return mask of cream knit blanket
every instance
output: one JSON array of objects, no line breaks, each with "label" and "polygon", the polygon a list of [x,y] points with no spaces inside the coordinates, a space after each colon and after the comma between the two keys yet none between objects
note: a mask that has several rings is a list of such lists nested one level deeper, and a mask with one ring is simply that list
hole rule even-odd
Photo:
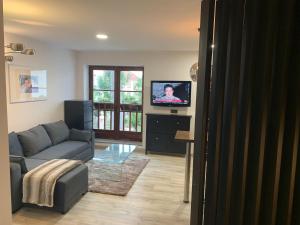
[{"label": "cream knit blanket", "polygon": [[25,174],[23,181],[23,203],[35,204],[40,206],[53,207],[54,203],[54,192],[56,181],[62,176],[83,162],[77,160],[57,159],[53,159],[37,167]]}]

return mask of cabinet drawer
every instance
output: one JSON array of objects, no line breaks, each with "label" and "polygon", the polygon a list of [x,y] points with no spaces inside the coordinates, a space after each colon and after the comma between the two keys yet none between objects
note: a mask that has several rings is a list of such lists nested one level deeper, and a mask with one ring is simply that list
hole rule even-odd
[{"label": "cabinet drawer", "polygon": [[146,150],[148,151],[164,153],[177,154],[185,155],[186,151],[186,147],[185,143],[179,142],[175,140],[175,135],[177,130],[181,130],[190,131],[190,121],[191,117],[189,116],[176,115],[156,114],[147,114],[147,119]]},{"label": "cabinet drawer", "polygon": [[154,134],[154,133],[147,136],[147,146],[146,146],[148,151],[159,152],[165,152],[167,151],[167,147],[169,139],[168,135],[160,134]]},{"label": "cabinet drawer", "polygon": [[190,128],[190,118],[185,118],[174,116],[162,116],[158,117],[149,117],[147,121],[147,126],[152,132],[169,133],[176,133],[177,130],[184,130],[188,131]]},{"label": "cabinet drawer", "polygon": [[161,118],[156,117],[158,118],[152,117],[154,118],[149,118],[147,121],[147,125],[148,129],[152,131],[153,132],[163,132],[161,133],[168,132],[172,132],[173,128],[168,125],[170,125],[168,120]]},{"label": "cabinet drawer", "polygon": [[173,123],[173,127],[175,131],[179,130],[183,130],[188,131],[190,130],[190,118],[176,118],[176,117],[172,120],[174,120]]},{"label": "cabinet drawer", "polygon": [[178,154],[185,154],[186,150],[186,146],[185,143],[179,142],[175,140],[173,135],[169,135],[157,133],[153,134],[152,134],[147,137],[147,146],[146,146],[148,151],[156,152],[160,152]]}]

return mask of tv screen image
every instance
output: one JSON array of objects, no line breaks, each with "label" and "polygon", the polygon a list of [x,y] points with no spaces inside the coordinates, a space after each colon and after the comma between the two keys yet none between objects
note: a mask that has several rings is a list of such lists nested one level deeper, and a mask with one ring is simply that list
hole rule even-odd
[{"label": "tv screen image", "polygon": [[180,106],[178,107],[190,106],[191,92],[191,82],[189,81],[152,81],[151,84],[151,103],[152,105],[163,106]]}]

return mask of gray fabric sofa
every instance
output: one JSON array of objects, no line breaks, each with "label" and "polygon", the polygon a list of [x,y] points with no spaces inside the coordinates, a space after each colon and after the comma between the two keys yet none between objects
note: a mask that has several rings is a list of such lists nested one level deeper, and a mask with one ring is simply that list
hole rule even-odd
[{"label": "gray fabric sofa", "polygon": [[[70,130],[63,121],[58,121],[58,122],[40,125],[33,128],[27,131],[17,133],[13,132],[9,134],[10,167],[11,179],[11,189],[12,209],[13,213],[22,207],[22,182],[24,174],[45,162],[52,159],[74,159],[86,162],[94,157],[94,135],[93,131],[83,131],[72,129]],[[54,210],[64,213],[66,212],[77,202],[81,195],[87,192],[88,182],[88,172],[87,168],[84,164],[77,167],[63,176],[57,181],[54,193]]]}]

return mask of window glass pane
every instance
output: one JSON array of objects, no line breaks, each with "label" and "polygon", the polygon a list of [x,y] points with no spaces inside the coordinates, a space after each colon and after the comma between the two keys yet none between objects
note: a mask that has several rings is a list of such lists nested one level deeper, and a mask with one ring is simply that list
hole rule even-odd
[{"label": "window glass pane", "polygon": [[142,103],[142,92],[121,92],[120,95],[120,99],[121,97],[120,102],[122,104],[126,104],[141,105]]},{"label": "window glass pane", "polygon": [[141,132],[142,124],[142,113],[138,113],[137,124],[137,132]]},{"label": "window glass pane", "polygon": [[[93,117],[93,129],[105,131],[114,130],[115,127],[114,122],[114,116],[118,117],[119,124],[115,124],[119,127],[119,131],[132,132],[142,132],[142,114],[141,112],[143,99],[142,95],[143,87],[143,71],[133,71],[134,67],[131,71],[122,71],[118,70],[117,74],[112,70],[99,69],[93,70],[92,78],[93,86],[92,94],[94,104]],[[119,115],[115,115],[114,110],[117,102],[120,107]],[[117,98],[119,102],[114,101],[116,96]],[[115,84],[116,80],[120,83]],[[114,95],[117,90],[117,96]]]},{"label": "window glass pane", "polygon": [[123,91],[142,91],[143,81],[143,71],[121,71],[120,74],[120,89]]},{"label": "window glass pane", "polygon": [[94,108],[93,115],[93,129],[98,129],[99,125],[98,114],[98,110],[95,110]]},{"label": "window glass pane", "polygon": [[120,112],[120,121],[119,119],[120,123],[119,126],[119,130],[122,131],[124,130],[123,126],[124,114],[123,112]]},{"label": "window glass pane", "polygon": [[114,111],[111,111],[112,120],[111,121],[111,130],[114,130]]},{"label": "window glass pane", "polygon": [[130,117],[129,116],[129,112],[124,112],[124,131],[129,131],[129,123]]},{"label": "window glass pane", "polygon": [[112,111],[105,111],[105,121],[106,119],[105,124],[105,129],[107,130],[111,130],[111,116],[110,112]]},{"label": "window glass pane", "polygon": [[93,102],[102,103],[114,103],[114,92],[112,91],[94,91],[93,94]]},{"label": "window glass pane", "polygon": [[104,127],[104,111],[101,110],[99,114],[99,118],[100,122],[99,121],[100,129],[102,129],[103,131]]},{"label": "window glass pane", "polygon": [[106,70],[94,70],[93,73],[93,88],[99,90],[114,90],[114,71]]},{"label": "window glass pane", "polygon": [[135,132],[136,132],[136,112],[131,112],[131,127],[130,131]]}]

